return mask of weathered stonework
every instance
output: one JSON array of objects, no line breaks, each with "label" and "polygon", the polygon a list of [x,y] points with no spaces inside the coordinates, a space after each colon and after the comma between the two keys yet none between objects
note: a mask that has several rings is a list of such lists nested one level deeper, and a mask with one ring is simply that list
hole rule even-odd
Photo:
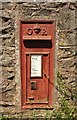
[{"label": "weathered stonework", "polygon": [[[75,81],[76,77],[75,77],[77,72],[76,71],[76,59],[77,53],[76,49],[77,45],[76,43],[77,23],[77,18],[76,14],[77,4],[76,2],[67,2],[63,3],[59,2],[50,3],[44,2],[40,3],[30,2],[32,3],[22,2],[5,2],[0,4],[2,4],[2,6],[0,9],[0,21],[2,21],[2,23],[0,25],[0,40],[1,38],[0,44],[0,48],[2,48],[2,50],[0,50],[0,69],[1,75],[0,88],[0,92],[2,97],[0,99],[0,110],[1,114],[8,116],[12,116],[17,117],[17,116],[21,117],[23,114],[23,117],[30,117],[36,114],[36,115],[40,117],[44,117],[46,115],[47,111],[48,110],[21,110],[21,85],[20,56],[20,20],[31,20],[36,19],[41,20],[39,19],[46,20],[53,20],[53,18],[56,22],[56,26],[55,41],[55,69],[54,67],[55,73],[55,86],[57,83],[57,73],[59,72],[62,76],[63,79],[67,81],[67,83],[70,87],[71,83],[71,81]],[[58,93],[54,86],[53,99],[53,108],[54,108],[58,101],[57,99],[59,98],[55,97],[55,93]],[[49,112],[49,116],[52,111],[48,111]],[[69,84],[70,82],[70,86]]]}]

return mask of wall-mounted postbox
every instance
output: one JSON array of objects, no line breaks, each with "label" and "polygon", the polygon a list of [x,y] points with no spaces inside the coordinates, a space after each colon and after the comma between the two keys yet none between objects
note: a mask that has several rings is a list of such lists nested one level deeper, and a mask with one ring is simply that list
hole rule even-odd
[{"label": "wall-mounted postbox", "polygon": [[21,22],[20,33],[20,41],[21,65],[21,107],[24,108],[52,108],[52,97],[53,89],[54,71],[54,31],[55,25],[54,21],[42,21],[35,20],[37,21],[23,21]]}]

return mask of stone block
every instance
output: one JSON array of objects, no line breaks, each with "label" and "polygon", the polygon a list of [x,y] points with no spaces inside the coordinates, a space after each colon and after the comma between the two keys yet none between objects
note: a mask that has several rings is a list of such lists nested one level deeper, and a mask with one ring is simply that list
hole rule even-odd
[{"label": "stone block", "polygon": [[75,36],[75,31],[66,31],[62,30],[64,31],[59,31],[57,32],[58,34],[57,38],[58,42],[59,45],[63,46],[67,45],[66,46],[70,45],[69,46],[73,45],[74,47],[76,39]]},{"label": "stone block", "polygon": [[[58,29],[61,30],[74,30],[76,26],[75,25],[75,10],[70,10],[68,6],[64,7],[63,7],[59,10],[58,19]],[[76,8],[75,7],[75,9],[76,9]]]}]

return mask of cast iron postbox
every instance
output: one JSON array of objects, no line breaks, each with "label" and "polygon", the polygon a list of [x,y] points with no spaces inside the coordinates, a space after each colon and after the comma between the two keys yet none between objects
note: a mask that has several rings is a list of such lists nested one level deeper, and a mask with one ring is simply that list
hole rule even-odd
[{"label": "cast iron postbox", "polygon": [[49,21],[51,20],[45,21],[39,20],[41,21],[35,20],[37,21],[23,21],[21,22],[20,33],[20,41],[21,65],[21,107],[24,108],[52,108],[52,94],[53,90],[54,72],[54,35],[55,25],[54,21]]}]

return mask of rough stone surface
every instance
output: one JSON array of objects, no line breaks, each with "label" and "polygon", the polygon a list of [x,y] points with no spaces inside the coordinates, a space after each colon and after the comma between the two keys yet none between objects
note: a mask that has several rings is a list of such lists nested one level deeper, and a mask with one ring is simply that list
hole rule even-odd
[{"label": "rough stone surface", "polygon": [[[71,81],[75,81],[76,69],[77,49],[76,51],[77,45],[76,39],[77,35],[77,14],[76,16],[77,3],[75,2],[67,2],[63,3],[59,2],[49,3],[45,2],[39,3],[15,2],[7,2],[9,3],[3,2],[2,5],[2,11],[0,7],[0,21],[2,21],[2,23],[0,25],[0,70],[1,74],[0,89],[1,96],[0,101],[1,113],[8,116],[17,116],[21,117],[23,114],[23,117],[27,117],[32,116],[36,112],[37,116],[45,116],[47,111],[39,110],[35,111],[27,110],[25,111],[24,109],[22,112],[21,108],[20,103],[21,105],[21,98],[20,93],[21,95],[21,90],[20,83],[21,85],[20,68],[20,54],[19,47],[20,42],[19,35],[20,35],[19,28],[19,21],[22,20],[40,19],[49,20],[55,19],[56,21],[56,25],[55,44],[55,57],[56,61],[55,66],[55,76],[58,76],[57,75],[57,71],[58,72],[63,76],[61,77],[69,83]],[[55,81],[57,81],[57,78],[58,77],[55,77],[56,79]],[[56,104],[57,100],[53,103]]]}]

